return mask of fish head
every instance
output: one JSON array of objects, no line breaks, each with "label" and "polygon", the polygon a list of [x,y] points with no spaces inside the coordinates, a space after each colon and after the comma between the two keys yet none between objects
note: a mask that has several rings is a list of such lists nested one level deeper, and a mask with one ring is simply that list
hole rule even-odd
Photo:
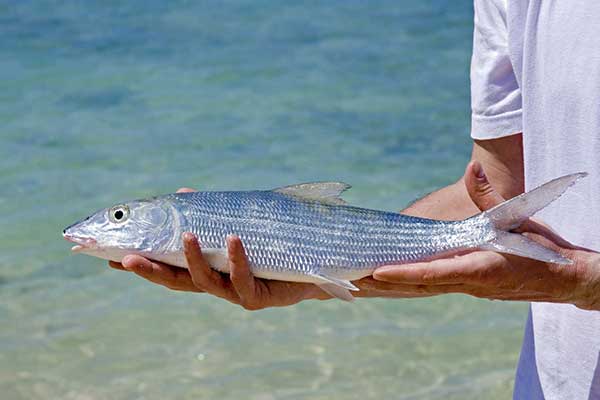
[{"label": "fish head", "polygon": [[76,244],[72,249],[73,252],[86,254],[119,262],[125,254],[145,254],[150,253],[160,246],[165,239],[164,232],[170,218],[168,205],[158,199],[150,200],[138,200],[120,204],[98,211],[68,227],[63,232],[63,237],[67,240]]}]

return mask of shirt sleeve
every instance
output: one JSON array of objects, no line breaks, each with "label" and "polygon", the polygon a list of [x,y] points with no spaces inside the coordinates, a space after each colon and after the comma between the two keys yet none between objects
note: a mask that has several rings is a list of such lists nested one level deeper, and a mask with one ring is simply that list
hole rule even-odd
[{"label": "shirt sleeve", "polygon": [[471,106],[472,110],[471,127],[471,138],[476,139],[493,139],[522,132],[522,103],[520,90],[509,55],[508,34],[506,19],[507,0],[474,0],[474,22],[473,51],[470,74],[471,82]]}]

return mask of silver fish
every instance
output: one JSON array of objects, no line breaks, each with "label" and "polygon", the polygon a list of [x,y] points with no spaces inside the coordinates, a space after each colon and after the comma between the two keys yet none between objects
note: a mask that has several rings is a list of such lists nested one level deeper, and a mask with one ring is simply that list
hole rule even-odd
[{"label": "silver fish", "polygon": [[354,298],[349,291],[359,290],[350,282],[371,275],[375,268],[383,265],[413,262],[468,249],[486,249],[561,264],[571,264],[570,260],[522,235],[510,232],[526,219],[559,197],[586,172],[561,177],[473,217],[460,221],[441,221],[349,206],[339,197],[350,185],[337,182],[308,183],[269,190],[179,193],[123,203],[97,212],[65,229],[62,236],[77,244],[72,251],[119,262],[126,254],[136,254],[187,269],[180,236],[187,231],[195,233],[202,245],[204,256],[213,268],[228,273],[225,238],[230,234],[237,234],[244,243],[251,268],[255,276],[267,279],[314,283],[333,296],[349,301]]}]

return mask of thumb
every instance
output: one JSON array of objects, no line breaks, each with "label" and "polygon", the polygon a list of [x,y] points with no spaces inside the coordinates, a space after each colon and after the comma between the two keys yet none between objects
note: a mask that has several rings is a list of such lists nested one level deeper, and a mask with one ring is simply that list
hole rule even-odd
[{"label": "thumb", "polygon": [[492,186],[489,182],[481,164],[479,161],[471,161],[466,168],[464,176],[464,182],[468,193],[471,199],[481,211],[485,211],[501,203],[505,200]]}]

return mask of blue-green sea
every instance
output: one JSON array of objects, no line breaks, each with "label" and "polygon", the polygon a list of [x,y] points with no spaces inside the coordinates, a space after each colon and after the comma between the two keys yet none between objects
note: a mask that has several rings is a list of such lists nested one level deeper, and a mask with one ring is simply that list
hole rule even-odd
[{"label": "blue-green sea", "polygon": [[100,1],[0,0],[0,399],[255,399],[509,399],[527,305],[485,301],[459,295],[413,300],[308,301],[293,307],[250,312],[207,295],[172,292],[106,266],[103,261],[70,253],[70,245],[61,238],[61,229],[95,210],[125,200],[171,192],[184,185],[202,189],[263,189],[315,180],[341,180],[354,185],[345,198],[354,205],[392,210],[459,178],[469,157],[469,68],[473,14],[471,1],[432,0],[320,1],[231,0],[211,1]]}]

